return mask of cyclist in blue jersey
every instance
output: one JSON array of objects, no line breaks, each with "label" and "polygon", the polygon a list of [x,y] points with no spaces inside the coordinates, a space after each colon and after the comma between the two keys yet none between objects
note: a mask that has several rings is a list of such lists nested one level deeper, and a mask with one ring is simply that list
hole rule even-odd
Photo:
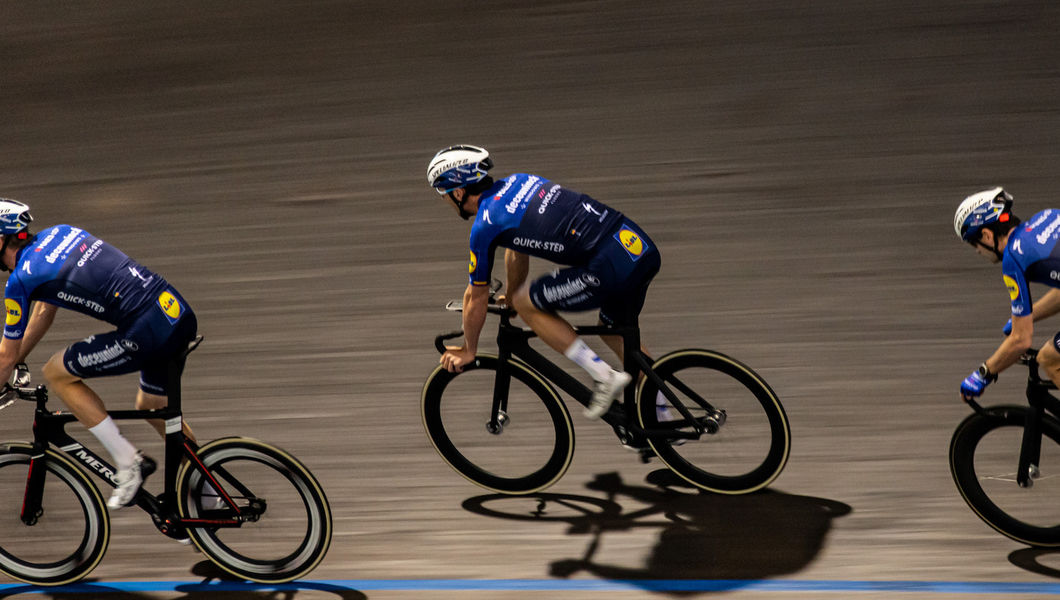
[{"label": "cyclist in blue jersey", "polygon": [[[630,375],[607,364],[577,335],[569,323],[555,313],[598,309],[601,323],[619,325],[636,324],[650,283],[660,268],[660,255],[655,244],[638,225],[615,209],[533,174],[515,174],[496,181],[487,174],[494,164],[487,151],[476,146],[453,146],[437,153],[428,166],[428,183],[449,201],[464,220],[474,219],[470,236],[469,284],[463,298],[464,346],[449,348],[439,360],[450,371],[458,371],[474,359],[480,333],[487,313],[488,287],[496,247],[505,247],[506,300],[545,343],[586,370],[595,382],[592,400],[584,415],[593,419],[603,416],[631,379]],[[528,283],[529,256],[538,257],[567,266]],[[621,356],[621,337],[607,336],[604,341]]]},{"label": "cyclist in blue jersey", "polygon": [[[117,470],[112,479],[117,485],[107,504],[113,510],[128,505],[153,467],[153,461],[143,456],[120,432],[106,411],[100,397],[83,382],[87,378],[141,372],[136,407],[140,410],[162,408],[167,404],[167,366],[170,358],[180,353],[196,335],[197,325],[194,313],[180,294],[159,275],[138,264],[116,248],[78,228],[60,224],[33,235],[28,228],[32,220],[28,205],[0,198],[0,269],[10,272],[5,289],[6,322],[0,348],[0,381],[6,381],[17,368],[16,382],[29,382],[24,361],[52,324],[58,307],[67,308],[99,319],[117,327],[114,331],[95,335],[75,343],[51,357],[42,370],[48,385],[112,455]],[[164,423],[151,423],[160,433],[164,433]]]},{"label": "cyclist in blue jersey", "polygon": [[[1006,337],[995,352],[964,380],[960,387],[962,398],[978,398],[1000,372],[1018,361],[1019,357],[1032,346],[1033,322],[1060,312],[1060,223],[1060,209],[1047,209],[1034,215],[1025,224],[1011,212],[1013,197],[999,187],[971,195],[962,202],[955,215],[954,226],[958,236],[975,247],[977,253],[1002,266],[1002,277],[1011,302],[1011,318],[1003,329]],[[1052,381],[1060,386],[1060,333],[1056,333],[1039,351],[1037,360]],[[1052,287],[1033,303],[1028,285],[1031,280]]]}]

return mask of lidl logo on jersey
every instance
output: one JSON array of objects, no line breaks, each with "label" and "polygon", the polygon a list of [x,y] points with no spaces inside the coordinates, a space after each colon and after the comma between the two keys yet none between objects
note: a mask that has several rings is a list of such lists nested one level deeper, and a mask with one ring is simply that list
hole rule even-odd
[{"label": "lidl logo on jersey", "polygon": [[167,291],[161,293],[158,299],[158,303],[166,317],[170,322],[175,324],[181,315],[182,311],[182,306],[175,296],[171,293]]},{"label": "lidl logo on jersey", "polygon": [[16,301],[7,297],[5,300],[6,314],[6,324],[9,326],[17,325],[22,319],[22,306]]},{"label": "lidl logo on jersey", "polygon": [[641,237],[635,232],[624,225],[614,237],[620,242],[633,261],[638,260],[647,248]]},{"label": "lidl logo on jersey", "polygon": [[1007,275],[1003,275],[1003,280],[1008,291],[1011,300],[1016,300],[1019,296],[1019,288],[1015,280]]},{"label": "lidl logo on jersey", "polygon": [[472,251],[470,252],[469,269],[469,274],[474,272],[477,266],[477,258],[474,252]]}]

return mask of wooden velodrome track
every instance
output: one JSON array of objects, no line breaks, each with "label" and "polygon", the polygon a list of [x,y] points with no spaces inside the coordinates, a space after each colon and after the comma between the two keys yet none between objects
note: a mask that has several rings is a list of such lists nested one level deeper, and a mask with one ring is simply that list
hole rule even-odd
[{"label": "wooden velodrome track", "polygon": [[[140,585],[88,591],[114,598],[635,598],[680,592],[578,585],[632,579],[744,580],[716,587],[732,598],[903,597],[962,598],[993,583],[1054,584],[1060,574],[1060,554],[1027,550],[992,532],[963,504],[950,479],[945,454],[952,429],[968,412],[955,393],[961,378],[992,351],[1007,313],[997,270],[956,241],[949,223],[963,195],[1000,183],[1013,192],[1022,216],[1056,204],[1060,158],[1060,4],[870,0],[815,2],[372,2],[109,3],[77,8],[55,2],[6,5],[0,23],[0,194],[31,203],[38,224],[75,223],[122,248],[175,283],[196,309],[207,343],[192,357],[185,380],[187,417],[203,439],[238,434],[266,439],[297,454],[321,478],[333,504],[336,532],[330,553],[312,578],[361,584],[226,593]],[[445,467],[422,432],[418,400],[423,380],[438,360],[430,338],[459,324],[441,305],[463,292],[467,228],[424,184],[425,164],[437,149],[457,142],[489,147],[501,173],[533,171],[604,201],[634,217],[658,242],[664,258],[642,321],[646,343],[661,350],[698,345],[724,351],[754,366],[778,391],[790,415],[794,441],[790,464],[769,492],[739,499],[660,491],[650,466],[621,451],[605,428],[578,421],[575,465],[550,492],[611,506],[619,515],[584,523],[518,521],[484,514],[482,493]],[[93,575],[97,583],[212,580],[218,574],[199,555],[158,535],[141,512],[116,513],[110,551]],[[37,370],[52,352],[105,326],[65,312],[30,361]],[[29,406],[3,411],[0,440],[29,437]],[[111,407],[130,406],[135,377],[98,384]],[[987,403],[1019,401],[1021,375],[1014,372],[988,391]],[[954,585],[861,589],[849,582],[970,582],[971,588]],[[145,425],[125,428],[150,453],[155,440]],[[33,597],[25,587],[9,587],[0,597]],[[450,582],[498,581],[477,591]],[[997,588],[998,597],[1016,597],[1021,588]],[[1059,326],[1042,325],[1038,343]],[[379,582],[411,580],[405,590]],[[1038,587],[1024,597],[1057,592]]]}]

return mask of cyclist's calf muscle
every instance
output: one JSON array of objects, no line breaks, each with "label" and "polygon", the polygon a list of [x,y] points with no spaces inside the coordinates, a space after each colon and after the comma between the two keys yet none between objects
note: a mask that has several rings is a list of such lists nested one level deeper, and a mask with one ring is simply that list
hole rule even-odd
[{"label": "cyclist's calf muscle", "polygon": [[[135,404],[137,410],[154,410],[165,408],[168,404],[168,398],[165,396],[161,396],[144,392],[142,389],[138,391]],[[147,422],[158,432],[160,436],[165,437],[166,433],[165,428],[165,422],[161,419],[148,419]],[[198,443],[189,425],[182,418],[182,427],[184,435],[193,442]]]},{"label": "cyclist's calf muscle", "polygon": [[1041,347],[1037,356],[1037,361],[1039,365],[1054,384],[1060,385],[1060,351],[1056,346],[1056,338],[1054,337]]}]

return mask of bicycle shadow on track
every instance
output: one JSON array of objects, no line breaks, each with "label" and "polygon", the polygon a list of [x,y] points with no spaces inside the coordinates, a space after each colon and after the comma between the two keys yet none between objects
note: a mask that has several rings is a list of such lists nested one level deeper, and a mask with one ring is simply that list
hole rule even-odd
[{"label": "bicycle shadow on track", "polygon": [[[323,592],[338,600],[367,600],[368,596],[356,590],[332,584],[295,581],[287,584],[274,585],[256,584],[234,578],[204,559],[192,568],[192,574],[203,577],[202,581],[178,584],[170,591],[134,592],[93,580],[87,580],[68,586],[45,588],[29,585],[10,588],[0,593],[0,600],[25,594],[33,593],[34,597],[58,600],[79,600],[101,597],[111,600],[158,600],[160,594],[167,594],[166,598],[173,600],[297,600],[301,592],[313,592],[315,597],[320,597],[319,592]],[[184,594],[175,596],[168,596],[172,593]]]},{"label": "bicycle shadow on track", "polygon": [[[521,497],[490,495],[472,497],[461,504],[465,510],[485,516],[512,520],[568,523],[567,535],[589,535],[589,544],[582,557],[556,560],[548,565],[551,576],[565,578],[581,572],[612,580],[705,579],[731,582],[729,589],[739,589],[743,582],[797,573],[813,561],[822,548],[833,519],[851,513],[851,506],[835,501],[768,490],[741,496],[726,496],[703,492],[686,484],[666,469],[651,473],[646,480],[655,487],[625,484],[618,473],[599,474],[585,486],[591,490],[604,493],[604,497],[541,493]],[[642,566],[614,565],[594,560],[598,551],[606,541],[606,534],[645,528],[658,529],[658,539]],[[621,498],[639,506],[629,511],[618,502]]]},{"label": "bicycle shadow on track", "polygon": [[1054,556],[1060,559],[1060,548],[1032,548],[1028,547],[1014,551],[1008,555],[1009,562],[1018,567],[1029,572],[1057,579],[1060,579],[1060,568],[1052,567],[1042,564],[1041,560],[1043,557]]}]

